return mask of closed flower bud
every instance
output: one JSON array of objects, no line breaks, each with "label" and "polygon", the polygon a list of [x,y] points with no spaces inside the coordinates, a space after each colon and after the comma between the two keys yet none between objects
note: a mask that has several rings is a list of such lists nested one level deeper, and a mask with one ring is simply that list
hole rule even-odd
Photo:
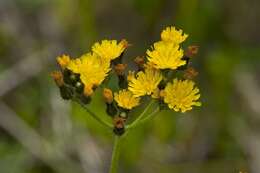
[{"label": "closed flower bud", "polygon": [[143,69],[144,68],[145,60],[143,56],[139,56],[135,58],[134,61],[138,66],[139,70]]},{"label": "closed flower bud", "polygon": [[84,96],[88,97],[92,95],[93,93],[93,87],[91,86],[84,86],[84,91],[83,92]]},{"label": "closed flower bud", "polygon": [[199,46],[192,45],[194,46],[189,46],[187,50],[185,52],[185,56],[191,58],[195,56],[198,52],[199,50]]},{"label": "closed flower bud", "polygon": [[125,124],[125,119],[121,117],[115,117],[114,120],[113,124],[114,122],[114,130],[113,130],[115,134],[120,136],[121,135],[125,132],[124,126]]},{"label": "closed flower bud", "polygon": [[55,71],[51,73],[51,75],[58,87],[60,87],[64,85],[63,76],[61,72],[59,71]]},{"label": "closed flower bud", "polygon": [[104,88],[103,92],[103,96],[105,100],[105,102],[110,104],[111,103],[113,102],[113,94],[111,90],[107,88]]},{"label": "closed flower bud", "polygon": [[119,76],[125,75],[124,74],[124,72],[127,66],[127,64],[120,64],[122,63],[115,65],[115,68],[114,66],[116,74]]},{"label": "closed flower bud", "polygon": [[192,79],[198,75],[198,73],[194,68],[190,67],[186,69],[184,73],[184,76],[182,76],[186,79]]}]

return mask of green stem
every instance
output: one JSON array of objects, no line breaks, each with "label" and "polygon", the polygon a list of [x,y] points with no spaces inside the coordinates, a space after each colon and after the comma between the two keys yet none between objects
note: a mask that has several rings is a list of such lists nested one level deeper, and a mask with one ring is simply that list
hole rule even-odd
[{"label": "green stem", "polygon": [[155,109],[154,112],[151,113],[139,121],[137,124],[131,125],[131,128],[135,128],[135,127],[145,123],[151,119],[154,118],[154,117],[159,111],[160,110],[159,107]]},{"label": "green stem", "polygon": [[99,117],[93,112],[90,110],[89,109],[87,106],[80,102],[81,101],[76,100],[76,102],[80,104],[89,114],[91,116],[101,124],[106,127],[112,129],[113,127],[113,125],[105,121]]},{"label": "green stem", "polygon": [[119,161],[120,151],[121,146],[121,142],[122,138],[119,136],[115,136],[115,139],[113,149],[112,157],[111,162],[110,169],[109,173],[117,173]]},{"label": "green stem", "polygon": [[131,129],[136,126],[139,122],[139,121],[143,119],[146,113],[152,105],[154,102],[154,100],[151,100],[149,104],[148,104],[144,110],[138,117],[135,121],[126,127],[126,129],[129,129],[127,130]]}]

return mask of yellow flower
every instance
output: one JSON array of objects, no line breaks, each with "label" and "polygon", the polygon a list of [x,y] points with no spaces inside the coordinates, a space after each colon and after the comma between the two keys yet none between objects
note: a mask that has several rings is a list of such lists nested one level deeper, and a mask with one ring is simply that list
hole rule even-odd
[{"label": "yellow flower", "polygon": [[139,105],[140,98],[136,97],[134,97],[133,93],[125,89],[121,90],[120,89],[119,93],[115,93],[114,96],[115,101],[117,102],[118,106],[122,107],[122,108],[130,110],[131,109],[134,107]]},{"label": "yellow flower", "polygon": [[92,47],[92,51],[102,58],[105,59],[109,60],[109,61],[119,57],[123,52],[128,45],[127,41],[125,40],[123,40],[120,42],[118,44],[116,40],[102,40],[101,43],[96,42]]},{"label": "yellow flower", "polygon": [[71,59],[67,66],[67,69],[71,70],[73,73],[78,73],[79,74],[80,73],[82,64],[81,59],[77,58],[75,59]]},{"label": "yellow flower", "polygon": [[195,83],[193,81],[189,80],[181,80],[175,79],[174,78],[173,83],[168,83],[165,88],[163,96],[164,96],[164,102],[168,104],[169,108],[174,110],[178,112],[178,111],[185,112],[192,109],[192,106],[201,106],[201,102],[196,101],[200,98],[199,89],[196,87],[194,87]]},{"label": "yellow flower", "polygon": [[133,71],[128,71],[127,80],[128,81],[130,81],[135,78],[135,72]]},{"label": "yellow flower", "polygon": [[137,97],[145,95],[151,95],[156,89],[162,79],[162,75],[159,70],[154,69],[150,68],[146,68],[148,69],[145,69],[145,72],[141,71],[137,73],[137,77],[134,76],[134,77],[129,78],[129,80],[128,89],[133,93],[135,97]]},{"label": "yellow flower", "polygon": [[57,57],[57,61],[60,66],[62,67],[60,68],[64,68],[63,69],[67,67],[70,62],[70,57],[67,55],[64,55]]},{"label": "yellow flower", "polygon": [[168,42],[172,42],[173,44],[177,45],[185,41],[188,36],[187,34],[183,33],[182,29],[178,30],[174,27],[172,25],[171,27],[167,27],[166,29],[161,32],[161,37],[162,41]]},{"label": "yellow flower", "polygon": [[183,50],[178,47],[180,46],[176,45],[175,45],[169,42],[165,42],[159,41],[161,42],[156,42],[153,47],[153,50],[147,50],[148,60],[149,62],[153,64],[153,66],[157,69],[177,69],[178,67],[186,64],[186,60],[182,60],[183,54]]},{"label": "yellow flower", "polygon": [[79,67],[80,78],[84,85],[87,86],[97,86],[101,84],[107,75],[107,74],[110,70],[109,65],[110,65],[107,61],[103,61],[100,57],[95,54],[93,54],[89,53],[84,55],[80,58],[81,62],[81,63]]}]

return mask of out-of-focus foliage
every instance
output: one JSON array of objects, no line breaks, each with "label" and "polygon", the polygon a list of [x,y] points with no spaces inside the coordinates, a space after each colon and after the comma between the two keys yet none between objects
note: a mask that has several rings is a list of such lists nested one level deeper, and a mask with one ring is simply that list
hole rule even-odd
[{"label": "out-of-focus foliage", "polygon": [[[55,57],[63,53],[67,53],[75,57],[87,52],[95,41],[102,39],[118,39],[126,38],[133,45],[127,51],[124,61],[131,62],[137,55],[143,55],[153,42],[159,40],[159,33],[165,26],[176,25],[190,35],[185,46],[193,44],[200,46],[200,51],[193,62],[199,74],[196,82],[201,90],[203,106],[190,113],[182,114],[165,111],[159,113],[154,120],[133,131],[124,142],[120,163],[120,172],[183,173],[189,172],[196,173],[230,173],[242,171],[258,173],[260,160],[260,134],[259,130],[260,116],[259,104],[260,100],[260,80],[259,76],[260,54],[260,13],[259,9],[260,1],[255,0],[138,0],[0,0],[0,150],[0,173],[29,173],[88,172],[104,172],[108,168],[112,146],[112,133],[97,123],[78,105],[61,100],[56,87],[49,74],[55,67]],[[90,106],[92,111],[97,112],[100,117],[110,121],[105,112],[105,107],[102,100],[101,89],[97,91]],[[49,143],[40,148],[35,140],[34,131]],[[134,119],[143,108],[141,105],[129,118]],[[108,84],[115,89],[116,78]],[[20,119],[26,126],[20,126]],[[9,127],[6,122],[11,122]]]}]

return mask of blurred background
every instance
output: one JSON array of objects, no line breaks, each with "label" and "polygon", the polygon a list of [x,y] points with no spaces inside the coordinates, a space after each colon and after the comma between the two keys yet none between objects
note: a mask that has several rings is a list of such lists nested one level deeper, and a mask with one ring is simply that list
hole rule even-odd
[{"label": "blurred background", "polygon": [[[260,173],[260,33],[260,0],[97,0],[0,0],[0,173],[102,173],[108,171],[113,141],[113,134],[95,121],[78,105],[61,99],[58,89],[50,76],[50,72],[57,69],[56,56],[64,53],[77,57],[89,51],[92,44],[96,41],[103,39],[121,39],[125,38],[133,45],[126,51],[125,62],[131,62],[137,55],[144,55],[146,50],[154,42],[160,39],[160,31],[167,26],[174,25],[188,33],[189,37],[184,46],[194,44],[200,46],[200,52],[193,60],[193,64],[200,73],[196,80],[197,84],[201,90],[203,106],[185,114],[181,114],[170,111],[163,111],[152,121],[132,132],[124,143],[120,160],[120,172],[129,173],[143,172],[160,173],[236,173],[241,172]],[[98,90],[90,106],[92,110],[97,112],[103,118],[107,118],[100,90]]]}]

